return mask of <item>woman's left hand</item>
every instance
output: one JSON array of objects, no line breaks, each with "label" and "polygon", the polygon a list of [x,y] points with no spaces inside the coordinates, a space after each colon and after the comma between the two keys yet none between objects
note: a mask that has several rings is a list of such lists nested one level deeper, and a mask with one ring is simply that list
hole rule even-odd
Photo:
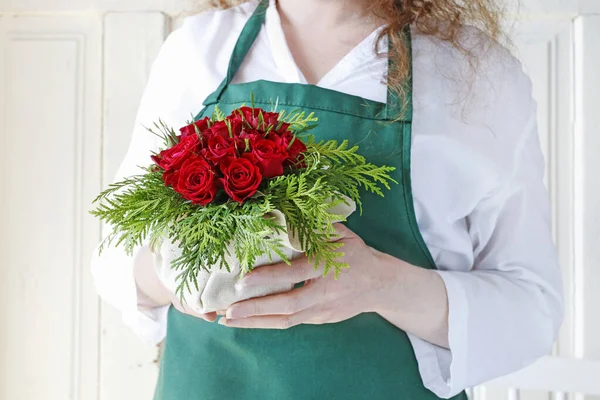
[{"label": "woman's left hand", "polygon": [[304,257],[293,261],[292,266],[282,263],[257,268],[239,282],[244,285],[265,285],[281,283],[297,283],[305,281],[304,286],[287,292],[243,301],[232,305],[226,312],[226,317],[220,319],[219,323],[228,327],[245,328],[286,329],[299,324],[320,324],[340,322],[364,312],[376,312],[379,304],[382,300],[381,289],[390,284],[389,267],[379,259],[383,254],[366,245],[362,239],[344,225],[335,224],[339,239],[344,245],[341,250],[345,255],[339,259],[351,267],[342,271],[336,281],[332,272],[323,278],[323,268],[317,268]]}]

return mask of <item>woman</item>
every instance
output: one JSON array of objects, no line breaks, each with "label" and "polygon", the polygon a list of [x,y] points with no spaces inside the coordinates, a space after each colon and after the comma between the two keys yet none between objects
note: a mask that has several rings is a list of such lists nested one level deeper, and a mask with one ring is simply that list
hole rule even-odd
[{"label": "woman", "polygon": [[[452,0],[367,1],[273,0],[247,3],[225,10],[213,10],[189,18],[166,41],[155,64],[140,107],[133,139],[118,177],[135,174],[137,165],[147,165],[150,152],[157,149],[157,140],[143,128],[160,118],[177,128],[203,107],[228,109],[248,100],[252,92],[259,107],[275,99],[286,108],[300,107],[315,110],[320,118],[319,138],[358,141],[369,159],[397,167],[395,178],[401,183],[383,198],[365,200],[363,217],[353,217],[337,227],[349,268],[338,280],[323,277],[303,258],[289,268],[278,264],[257,269],[242,281],[246,285],[286,282],[305,284],[286,293],[235,303],[215,324],[216,314],[190,315],[158,284],[147,245],[131,258],[113,249],[94,259],[93,269],[100,295],[122,310],[125,322],[148,341],[159,342],[168,332],[155,399],[410,399],[465,398],[464,389],[518,369],[550,351],[562,318],[561,280],[549,227],[549,205],[543,182],[543,162],[537,136],[531,86],[519,63],[496,42],[499,22],[490,2],[482,0],[459,6]],[[466,27],[467,23],[484,23],[486,32]]]}]

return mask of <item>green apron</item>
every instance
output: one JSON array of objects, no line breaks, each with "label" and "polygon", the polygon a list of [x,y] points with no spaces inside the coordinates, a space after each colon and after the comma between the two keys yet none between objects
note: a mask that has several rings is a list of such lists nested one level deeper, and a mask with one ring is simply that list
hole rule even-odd
[{"label": "green apron", "polygon": [[[154,400],[240,400],[385,399],[422,400],[439,398],[423,386],[414,352],[406,333],[374,313],[364,313],[340,323],[319,325],[301,325],[285,330],[269,330],[229,328],[184,314],[170,307],[166,341]],[[269,110],[276,101],[281,109],[314,111],[319,119],[319,126],[313,133],[320,139],[350,140],[350,144],[360,144],[360,153],[373,162],[396,167],[393,177],[398,183],[382,197],[363,192],[363,214],[354,213],[346,224],[371,247],[420,267],[435,268],[434,262],[419,232],[413,206],[410,179],[411,128],[412,104],[410,100],[401,120],[397,119],[401,112],[398,99],[389,91],[387,105],[311,85],[259,81],[241,84],[230,84],[262,27],[268,1],[262,1],[244,28],[233,52],[226,77],[218,89],[205,100],[205,108],[196,118],[211,115],[216,105],[226,113],[249,101],[253,93],[255,106]],[[455,399],[467,399],[463,392]]]}]

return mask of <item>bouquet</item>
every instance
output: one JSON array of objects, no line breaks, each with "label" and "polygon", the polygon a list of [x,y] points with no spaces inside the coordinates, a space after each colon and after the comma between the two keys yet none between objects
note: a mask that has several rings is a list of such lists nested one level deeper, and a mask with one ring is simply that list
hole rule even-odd
[{"label": "bouquet", "polygon": [[217,107],[211,117],[194,120],[176,132],[160,120],[149,130],[164,141],[164,149],[151,156],[153,163],[137,175],[112,184],[95,199],[97,206],[91,213],[113,228],[100,247],[100,253],[106,245],[123,246],[129,255],[142,243],[149,243],[154,255],[157,274],[165,286],[180,296],[181,301],[199,312],[223,311],[234,302],[292,289],[288,287],[241,288],[234,284],[243,275],[262,265],[282,261],[286,263],[303,254],[317,267],[323,266],[325,275],[332,273],[336,276],[348,265],[341,261],[340,243],[336,241],[334,223],[343,221],[361,205],[361,191],[365,190],[383,196],[382,187],[388,188],[393,179],[388,175],[394,168],[371,164],[345,141],[317,141],[311,132],[319,128],[317,117],[302,110],[271,112],[253,106],[241,106],[227,116]]}]

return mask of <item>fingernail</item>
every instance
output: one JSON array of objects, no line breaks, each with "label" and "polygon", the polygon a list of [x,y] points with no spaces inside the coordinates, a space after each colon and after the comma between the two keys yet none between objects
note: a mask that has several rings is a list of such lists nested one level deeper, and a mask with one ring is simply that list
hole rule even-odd
[{"label": "fingernail", "polygon": [[225,326],[227,326],[227,319],[225,318],[220,318],[218,322],[218,324]]},{"label": "fingernail", "polygon": [[227,310],[225,316],[228,319],[233,319],[233,312],[231,308]]},{"label": "fingernail", "polygon": [[217,320],[216,316],[212,317],[206,317],[205,320],[211,323],[215,322]]}]

